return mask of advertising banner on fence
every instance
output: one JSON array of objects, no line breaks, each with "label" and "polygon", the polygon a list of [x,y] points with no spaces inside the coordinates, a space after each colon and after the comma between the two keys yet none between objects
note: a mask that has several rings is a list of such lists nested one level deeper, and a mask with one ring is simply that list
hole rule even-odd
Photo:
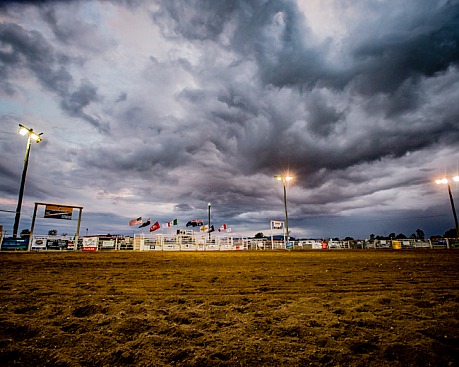
[{"label": "advertising banner on fence", "polygon": [[34,250],[46,250],[47,246],[47,236],[33,236],[32,244],[31,249]]},{"label": "advertising banner on fence", "polygon": [[45,212],[44,217],[47,218],[62,219],[71,220],[72,218],[73,208],[71,207],[63,206],[51,205],[47,204],[45,208]]},{"label": "advertising banner on fence", "polygon": [[83,238],[82,251],[97,251],[98,245],[98,237],[85,237]]},{"label": "advertising banner on fence", "polygon": [[2,243],[1,246],[1,250],[28,250],[29,241],[29,237],[21,238],[14,238],[10,237],[12,238],[4,238]]},{"label": "advertising banner on fence", "polygon": [[52,250],[68,250],[69,240],[69,238],[65,236],[49,236],[47,239],[47,243],[46,245],[47,249]]}]

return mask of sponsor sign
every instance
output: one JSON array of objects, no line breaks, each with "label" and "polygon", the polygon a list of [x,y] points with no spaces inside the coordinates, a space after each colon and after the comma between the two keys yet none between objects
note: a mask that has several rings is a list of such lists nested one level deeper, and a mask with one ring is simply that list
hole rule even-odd
[{"label": "sponsor sign", "polygon": [[46,204],[44,217],[47,218],[62,219],[71,220],[72,218],[73,208],[71,207],[63,206],[51,205],[47,205]]},{"label": "sponsor sign", "polygon": [[47,236],[34,236],[33,238],[31,250],[46,250],[47,244]]},{"label": "sponsor sign", "polygon": [[2,243],[1,246],[1,250],[28,250],[29,238],[30,237],[20,238],[16,238],[10,237],[12,238],[5,238]]},{"label": "sponsor sign", "polygon": [[272,227],[274,229],[282,229],[284,224],[284,222],[280,221],[271,221]]},{"label": "sponsor sign", "polygon": [[68,248],[68,244],[69,240],[68,237],[60,236],[51,236],[47,238],[46,248],[50,250],[67,250]]},{"label": "sponsor sign", "polygon": [[85,237],[83,238],[82,251],[97,251],[98,243],[98,237]]},{"label": "sponsor sign", "polygon": [[102,247],[105,248],[115,248],[115,241],[113,240],[102,240]]}]

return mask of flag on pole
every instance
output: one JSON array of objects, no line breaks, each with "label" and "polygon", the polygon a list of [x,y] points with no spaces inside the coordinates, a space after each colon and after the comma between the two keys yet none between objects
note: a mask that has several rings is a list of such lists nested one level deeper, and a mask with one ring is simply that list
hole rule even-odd
[{"label": "flag on pole", "polygon": [[142,224],[142,217],[138,217],[138,218],[130,220],[129,223],[130,226],[134,226],[137,225]]},{"label": "flag on pole", "polygon": [[224,224],[217,230],[220,232],[221,232],[227,229],[227,225],[225,224]]},{"label": "flag on pole", "polygon": [[209,233],[215,231],[214,227],[212,224],[210,227],[207,225],[203,225],[205,226],[202,226],[200,230],[203,232],[205,232]]},{"label": "flag on pole", "polygon": [[151,218],[148,218],[146,222],[143,223],[138,227],[141,228],[145,227],[151,224]]},{"label": "flag on pole", "polygon": [[163,225],[161,226],[165,228],[170,227],[174,225],[178,225],[178,221],[179,220],[175,219],[169,222],[167,222]]},{"label": "flag on pole", "polygon": [[161,227],[158,221],[157,221],[150,227],[149,231],[150,229],[150,232],[152,232],[156,230],[161,228]]},{"label": "flag on pole", "polygon": [[186,225],[186,227],[193,226],[191,227],[202,226],[204,225],[204,221],[202,220],[197,220],[196,219],[189,221]]}]

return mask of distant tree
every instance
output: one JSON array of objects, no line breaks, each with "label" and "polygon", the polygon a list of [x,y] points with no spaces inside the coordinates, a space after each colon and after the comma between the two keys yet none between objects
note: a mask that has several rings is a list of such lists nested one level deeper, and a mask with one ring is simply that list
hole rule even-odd
[{"label": "distant tree", "polygon": [[406,239],[407,237],[402,233],[398,234],[395,238],[396,239]]},{"label": "distant tree", "polygon": [[416,238],[419,239],[423,240],[425,238],[425,234],[424,231],[418,228],[416,231]]},{"label": "distant tree", "polygon": [[370,239],[369,237],[370,241],[374,241],[375,239],[375,234],[370,234]]},{"label": "distant tree", "polygon": [[337,237],[336,237],[331,240],[335,241],[337,241],[341,240]]},{"label": "distant tree", "polygon": [[388,237],[389,237],[389,239],[395,238],[396,237],[395,233],[390,233]]},{"label": "distant tree", "polygon": [[25,237],[30,236],[31,233],[29,229],[23,229],[20,234],[20,237]]},{"label": "distant tree", "polygon": [[416,239],[417,237],[415,233],[412,233],[410,237],[412,239]]},{"label": "distant tree", "polygon": [[355,239],[352,237],[345,237],[344,241],[352,241]]},{"label": "distant tree", "polygon": [[57,231],[56,229],[51,229],[53,230],[49,230],[48,233],[49,236],[56,236],[58,232]]},{"label": "distant tree", "polygon": [[456,238],[457,235],[456,230],[457,229],[453,228],[445,232],[443,237],[446,238]]},{"label": "distant tree", "polygon": [[261,232],[257,232],[259,233],[256,233],[254,238],[264,238],[264,234]]}]

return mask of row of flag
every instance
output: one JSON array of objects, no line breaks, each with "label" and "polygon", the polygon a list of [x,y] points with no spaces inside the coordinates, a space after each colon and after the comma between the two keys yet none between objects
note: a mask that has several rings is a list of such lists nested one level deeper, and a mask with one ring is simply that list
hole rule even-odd
[{"label": "row of flag", "polygon": [[[129,221],[129,226],[134,226],[139,225],[138,229],[150,226],[149,230],[152,232],[158,229],[163,228],[168,228],[175,225],[178,225],[178,220],[176,219],[165,223],[161,225],[157,220],[152,226],[151,223],[151,218],[149,218],[143,223],[142,217],[138,217]],[[187,227],[191,226],[194,227],[198,226],[201,227],[201,231],[209,233],[215,231],[214,225],[209,226],[204,224],[204,220],[195,220],[188,221],[186,225]],[[231,228],[224,224],[218,228],[218,232],[231,232]]]}]

